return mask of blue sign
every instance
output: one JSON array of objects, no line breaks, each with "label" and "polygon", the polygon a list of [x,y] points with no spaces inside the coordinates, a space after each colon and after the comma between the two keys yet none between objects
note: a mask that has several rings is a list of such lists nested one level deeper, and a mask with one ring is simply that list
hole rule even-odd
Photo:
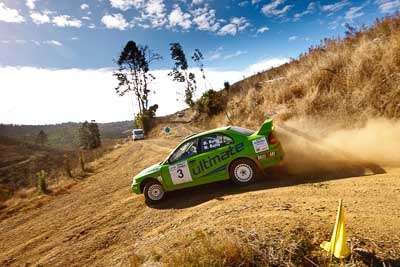
[{"label": "blue sign", "polygon": [[169,127],[165,127],[164,129],[165,133],[169,134],[171,130]]}]

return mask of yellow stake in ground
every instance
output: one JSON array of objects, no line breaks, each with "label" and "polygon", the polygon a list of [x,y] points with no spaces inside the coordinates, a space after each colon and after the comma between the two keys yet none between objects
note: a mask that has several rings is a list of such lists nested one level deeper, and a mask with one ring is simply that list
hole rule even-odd
[{"label": "yellow stake in ground", "polygon": [[336,221],[333,232],[330,242],[324,241],[320,246],[329,253],[334,255],[337,259],[344,259],[350,255],[350,250],[347,244],[346,237],[345,224],[345,220],[344,209],[342,205],[342,199],[340,199]]}]

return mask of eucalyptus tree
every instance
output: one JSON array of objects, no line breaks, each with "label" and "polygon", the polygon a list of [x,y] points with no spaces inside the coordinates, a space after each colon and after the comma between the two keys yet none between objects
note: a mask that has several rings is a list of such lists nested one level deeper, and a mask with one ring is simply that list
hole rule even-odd
[{"label": "eucalyptus tree", "polygon": [[196,83],[195,74],[191,72],[187,69],[189,68],[187,60],[184,52],[180,43],[171,43],[170,46],[171,58],[175,61],[172,71],[167,75],[172,76],[174,82],[175,81],[180,82],[185,84],[185,88],[184,92],[185,96],[185,103],[192,107],[194,106],[194,97],[197,87]]},{"label": "eucalyptus tree", "polygon": [[139,45],[132,41],[129,40],[121,52],[117,61],[118,69],[113,75],[118,79],[118,85],[115,89],[118,94],[122,96],[129,92],[133,92],[134,95],[139,108],[139,114],[144,114],[148,110],[149,96],[150,91],[149,88],[149,83],[156,78],[150,72],[150,64],[154,61],[162,59],[160,55],[151,51],[147,45]]}]

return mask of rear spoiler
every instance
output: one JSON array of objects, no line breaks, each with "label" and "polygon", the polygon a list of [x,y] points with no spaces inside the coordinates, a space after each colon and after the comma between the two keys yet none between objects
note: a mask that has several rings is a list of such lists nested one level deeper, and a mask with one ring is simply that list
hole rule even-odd
[{"label": "rear spoiler", "polygon": [[263,123],[261,127],[255,134],[258,135],[266,135],[271,132],[274,128],[273,124],[273,120],[271,119],[266,119]]}]

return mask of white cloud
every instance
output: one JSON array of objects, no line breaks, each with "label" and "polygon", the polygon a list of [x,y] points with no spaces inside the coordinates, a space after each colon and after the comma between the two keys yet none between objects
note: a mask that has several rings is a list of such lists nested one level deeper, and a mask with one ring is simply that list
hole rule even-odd
[{"label": "white cloud", "polygon": [[340,24],[340,23],[343,19],[343,17],[341,16],[339,16],[335,18],[336,19],[328,23],[328,28],[332,30],[337,29]]},{"label": "white cloud", "polygon": [[290,61],[289,60],[288,58],[272,58],[270,59],[266,59],[253,64],[246,68],[246,72],[248,72],[251,74],[252,74],[267,70],[273,67],[276,67],[286,63]]},{"label": "white cloud", "polygon": [[295,36],[291,36],[287,39],[290,41],[302,40],[303,41],[308,41],[311,39],[308,37],[304,37],[293,35]]},{"label": "white cloud", "polygon": [[84,3],[85,4],[81,4],[80,9],[81,7],[81,10],[89,9],[89,5]]},{"label": "white cloud", "polygon": [[216,11],[213,9],[209,9],[207,5],[203,8],[199,8],[192,11],[193,17],[193,23],[197,24],[197,29],[203,31],[210,31],[214,32],[218,30],[220,26],[220,24],[216,19],[215,15]]},{"label": "white cloud", "polygon": [[25,40],[18,39],[14,41],[16,42],[14,43],[19,44],[24,44],[29,43]]},{"label": "white cloud", "polygon": [[266,26],[265,26],[263,27],[262,27],[258,29],[257,29],[256,33],[263,33],[269,30],[270,29]]},{"label": "white cloud", "polygon": [[183,13],[179,5],[175,5],[173,10],[171,12],[168,17],[169,21],[169,27],[173,27],[178,26],[182,27],[184,29],[188,29],[190,28],[192,23],[190,19],[191,17],[192,16],[188,13]]},{"label": "white cloud", "polygon": [[118,13],[119,14],[105,15],[102,17],[101,22],[107,27],[105,28],[114,29],[125,30],[129,25],[122,14]]},{"label": "white cloud", "polygon": [[252,0],[251,2],[253,5],[258,3],[262,0]]},{"label": "white cloud", "polygon": [[383,13],[391,13],[399,10],[400,8],[400,0],[376,0],[375,3],[379,6],[379,10]]},{"label": "white cloud", "polygon": [[163,1],[164,0],[148,0],[144,9],[144,13],[142,15],[142,19],[149,20],[153,28],[157,28],[162,26],[166,24],[167,22],[165,10],[165,5]]},{"label": "white cloud", "polygon": [[9,8],[3,3],[0,3],[0,21],[11,23],[21,23],[25,21],[23,17],[19,14],[18,10]]},{"label": "white cloud", "polygon": [[221,46],[216,49],[208,53],[208,57],[207,55],[206,60],[211,61],[217,60],[217,59],[221,58],[221,53],[223,49],[223,47]]},{"label": "white cloud", "polygon": [[155,14],[160,14],[164,12],[165,10],[165,5],[163,1],[164,0],[149,0],[145,8],[148,14],[152,15]]},{"label": "white cloud", "polygon": [[321,10],[324,11],[332,12],[337,11],[341,9],[345,6],[350,4],[348,0],[342,0],[342,1],[332,4],[325,5],[321,6]]},{"label": "white cloud", "polygon": [[91,29],[95,29],[96,28],[95,23],[94,25],[93,23],[89,25],[88,28]]},{"label": "white cloud", "polygon": [[58,15],[60,16],[55,16],[52,20],[53,24],[59,27],[73,27],[80,28],[82,25],[81,20],[70,17],[72,16],[66,15]]},{"label": "white cloud", "polygon": [[[132,114],[138,110],[133,110],[131,96],[118,97],[114,89],[117,84],[116,78],[112,76],[112,70],[106,69],[83,70],[79,69],[67,69],[57,70],[26,67],[0,67],[0,88],[18,88],[18,90],[0,90],[0,123],[34,124],[57,123],[71,121],[95,120],[99,122],[107,122],[133,119]],[[151,92],[157,92],[150,95],[150,105],[157,103],[160,107],[156,115],[163,115],[170,114],[186,107],[182,100],[177,101],[176,89],[183,90],[182,84],[173,81],[167,74],[171,70],[156,70],[151,73],[157,78],[150,85]],[[231,84],[241,79],[245,73],[241,71],[219,71],[206,69],[207,80],[213,85],[214,89],[222,88],[225,80],[229,81]],[[199,86],[197,96],[201,95],[205,90],[204,86]],[[200,71],[192,68],[197,77],[201,77]],[[91,101],[94,95],[96,95],[96,101]],[[74,108],[70,107],[72,102]]]},{"label": "white cloud", "polygon": [[230,59],[236,57],[243,55],[243,54],[247,54],[247,51],[246,51],[239,50],[231,54],[226,55],[225,57],[224,55],[224,60]]},{"label": "white cloud", "polygon": [[[1,67],[0,71],[2,78],[0,82],[2,88],[19,88],[8,92],[5,90],[0,90],[0,121],[7,123],[34,124],[54,123],[72,121],[81,121],[93,119],[108,121],[127,119],[132,113],[132,109],[129,108],[129,98],[118,98],[113,89],[117,85],[112,75],[111,71],[103,70],[81,70],[77,69],[55,70],[26,67]],[[91,101],[91,109],[86,108],[89,99],[91,99],[91,95],[96,95],[96,101]],[[125,115],[113,116],[114,111]],[[103,107],[113,107],[113,112],[109,112],[109,109]],[[75,108],[70,108],[72,102]],[[28,90],[34,86],[35,90]],[[24,95],[23,99],[20,95]]]},{"label": "white cloud", "polygon": [[1,43],[4,44],[24,44],[28,43],[28,41],[19,39],[15,39],[17,40],[1,40]]},{"label": "white cloud", "polygon": [[230,23],[220,28],[217,34],[221,36],[230,35],[234,36],[238,33],[244,30],[251,25],[247,20],[247,19],[243,17],[237,18],[239,17],[234,17],[230,19]]},{"label": "white cloud", "polygon": [[297,21],[302,17],[308,14],[310,14],[314,12],[316,8],[316,3],[312,2],[311,1],[308,5],[306,10],[300,13],[296,13],[294,16],[294,20]]},{"label": "white cloud", "polygon": [[160,28],[168,23],[168,19],[166,14],[165,5],[163,0],[147,0],[144,4],[137,8],[141,16],[135,16],[131,22],[132,26],[137,25],[143,28]]},{"label": "white cloud", "polygon": [[30,15],[30,16],[32,20],[35,24],[39,24],[50,23],[50,19],[48,15],[44,14],[42,14],[39,12],[32,11]]},{"label": "white cloud", "polygon": [[61,46],[64,45],[60,42],[55,40],[47,40],[43,42],[45,44],[57,46]]},{"label": "white cloud", "polygon": [[3,40],[2,43],[6,44],[10,44],[12,43],[21,45],[28,44],[29,42],[38,46],[43,45],[41,44],[47,45],[60,46],[64,45],[60,42],[55,40],[44,40],[46,41],[31,40],[27,41],[29,40],[15,39],[17,40]]},{"label": "white cloud", "polygon": [[110,0],[110,3],[112,7],[125,11],[133,7],[136,8],[140,8],[143,6],[144,2],[143,0]]},{"label": "white cloud", "polygon": [[209,61],[213,61],[218,59],[221,58],[221,53],[217,52],[219,53],[215,53],[209,56],[208,59]]},{"label": "white cloud", "polygon": [[91,18],[87,16],[84,16],[80,19],[85,20],[91,20]]},{"label": "white cloud", "polygon": [[237,25],[232,24],[228,24],[224,26],[218,31],[218,33],[217,34],[222,36],[227,35],[234,35],[232,36],[236,35],[237,31]]},{"label": "white cloud", "polygon": [[249,4],[249,2],[247,1],[243,1],[241,2],[240,3],[239,1],[238,6],[243,7]]},{"label": "white cloud", "polygon": [[[117,84],[116,78],[112,76],[113,70],[107,69],[63,69],[59,70],[28,67],[0,67],[0,88],[18,88],[18,90],[0,90],[0,123],[36,124],[55,123],[74,121],[95,120],[99,122],[107,122],[133,119],[132,114],[137,111],[132,108],[132,100],[130,96],[120,97],[116,94],[114,89]],[[151,72],[156,78],[150,85],[150,91],[156,93],[150,95],[150,104],[159,104],[158,116],[170,114],[186,107],[180,96],[176,94],[176,89],[183,93],[183,85],[174,81],[167,75],[170,70],[155,70]],[[286,58],[272,58],[258,62],[241,71],[228,71],[205,69],[208,82],[217,90],[223,87],[224,80],[232,83],[257,72],[281,65],[290,60]],[[204,86],[200,86],[200,80],[197,94],[198,98],[205,90]],[[198,69],[189,69],[200,79],[202,75]],[[97,101],[89,101],[95,94]],[[220,47],[213,52],[220,52],[224,49]],[[58,45],[53,42],[47,44]],[[73,102],[74,108],[70,109]]]},{"label": "white cloud", "polygon": [[274,0],[274,1],[270,3],[263,6],[262,8],[262,12],[267,16],[284,16],[289,10],[289,9],[293,7],[293,5],[287,5],[283,6],[280,10],[278,7],[286,2],[286,0]]},{"label": "white cloud", "polygon": [[30,9],[34,9],[35,7],[35,2],[38,0],[26,0],[26,6]]},{"label": "white cloud", "polygon": [[345,14],[345,19],[348,20],[352,21],[354,19],[363,15],[365,14],[362,12],[358,12],[364,7],[362,6],[359,7],[353,7],[348,10]]},{"label": "white cloud", "polygon": [[204,0],[193,0],[192,3],[192,5],[198,5],[202,3],[203,3]]}]

